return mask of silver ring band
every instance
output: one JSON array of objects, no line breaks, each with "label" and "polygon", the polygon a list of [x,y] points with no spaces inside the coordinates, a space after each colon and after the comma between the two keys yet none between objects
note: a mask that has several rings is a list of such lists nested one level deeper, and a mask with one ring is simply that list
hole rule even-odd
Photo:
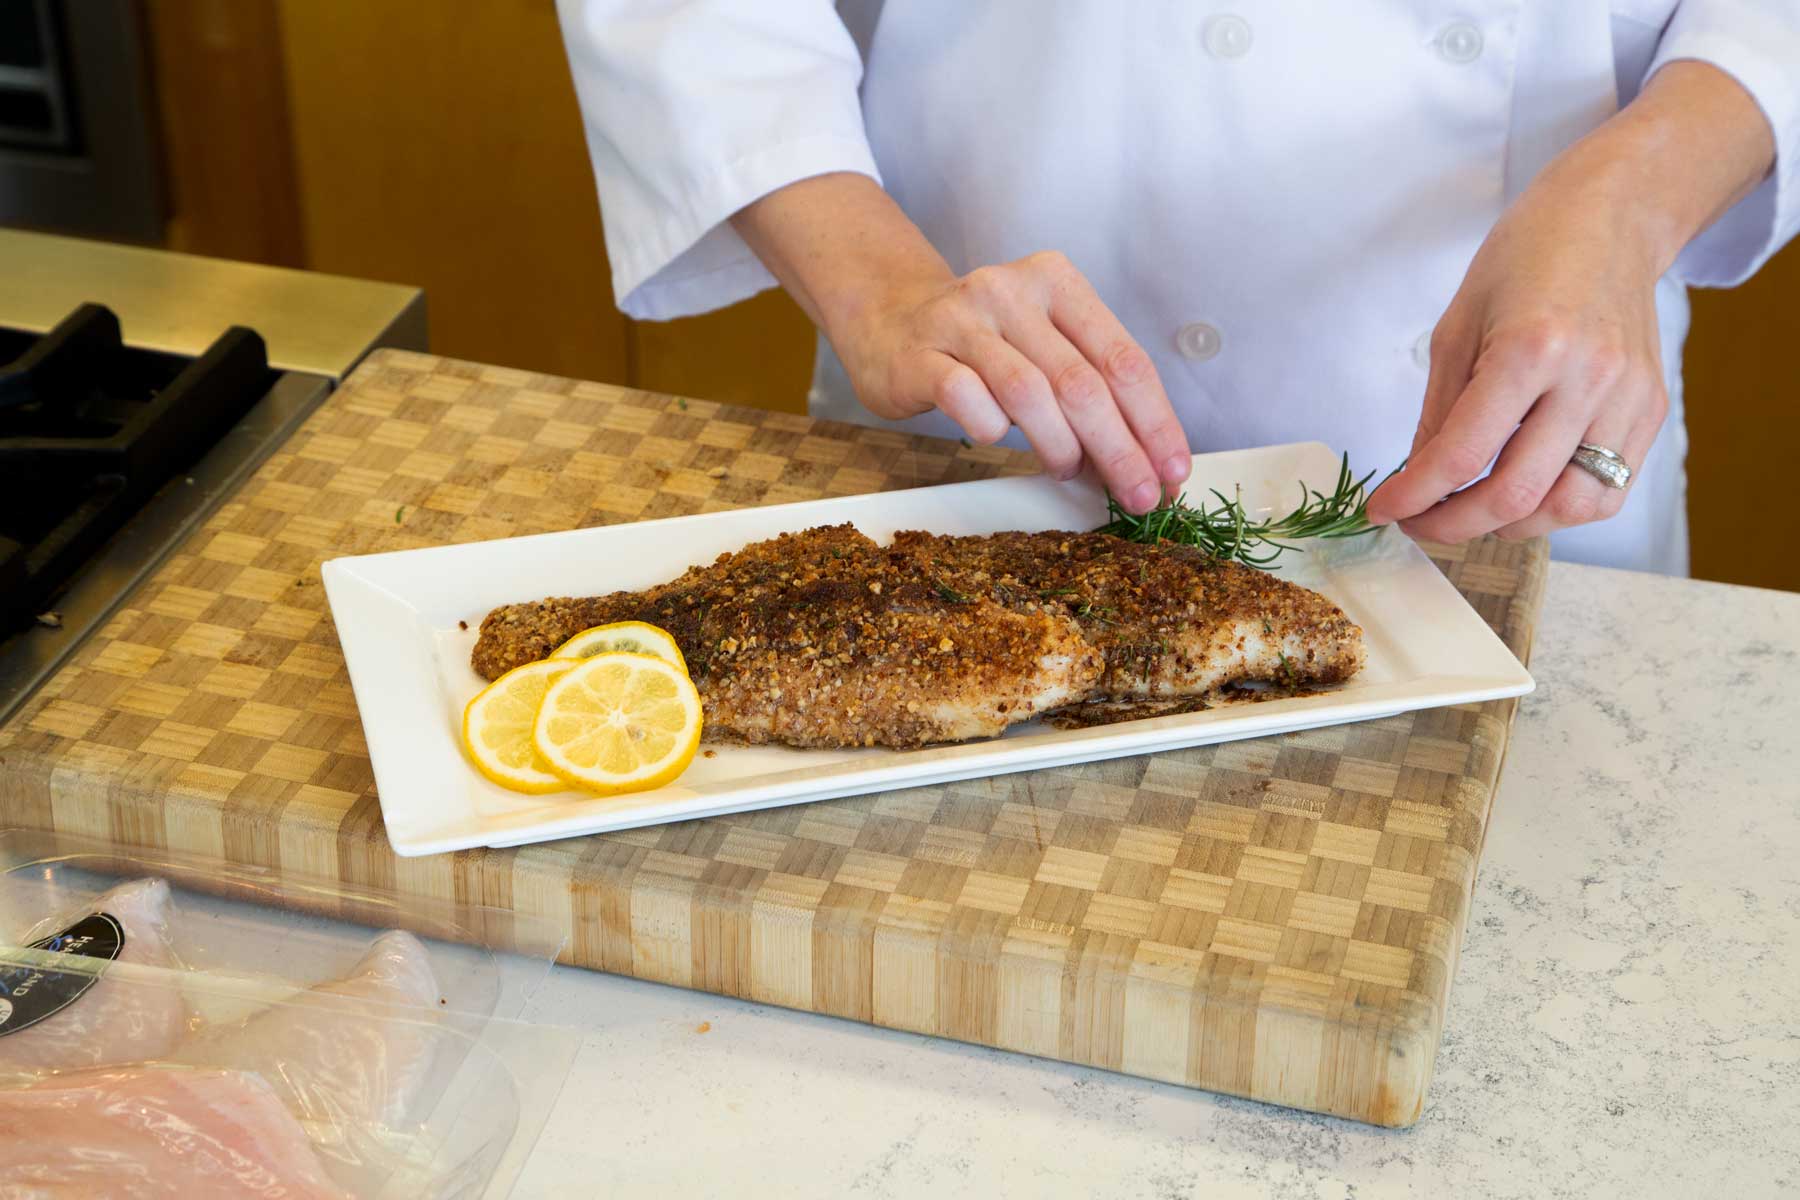
[{"label": "silver ring band", "polygon": [[1571,460],[1572,464],[1592,475],[1608,488],[1620,490],[1627,488],[1633,474],[1632,470],[1616,452],[1605,447],[1589,443],[1580,443]]}]

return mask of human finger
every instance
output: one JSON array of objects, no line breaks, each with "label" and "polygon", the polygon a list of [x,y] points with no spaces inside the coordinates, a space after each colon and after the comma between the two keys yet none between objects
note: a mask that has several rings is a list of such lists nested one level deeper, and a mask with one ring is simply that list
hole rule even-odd
[{"label": "human finger", "polygon": [[1057,265],[1051,289],[1049,316],[1053,325],[1098,373],[1124,422],[1163,487],[1175,489],[1191,474],[1192,454],[1188,440],[1150,357],[1074,266]]},{"label": "human finger", "polygon": [[976,371],[948,354],[937,351],[925,351],[908,364],[902,383],[903,390],[908,393],[915,411],[920,413],[936,407],[960,426],[972,441],[988,445],[1000,441],[1011,427],[1011,422]]},{"label": "human finger", "polygon": [[1402,527],[1410,536],[1451,543],[1466,541],[1531,516],[1543,503],[1593,418],[1581,398],[1564,391],[1555,391],[1539,400],[1501,448],[1490,473],[1419,514],[1401,521]]},{"label": "human finger", "polygon": [[981,332],[956,349],[956,357],[974,370],[1011,423],[1019,427],[1049,474],[1058,480],[1070,480],[1080,473],[1083,462],[1082,445],[1072,431],[1044,373],[1016,348],[997,334]]},{"label": "human finger", "polygon": [[[1557,480],[1537,509],[1527,517],[1496,530],[1499,537],[1514,540],[1543,535],[1561,529],[1610,518],[1624,506],[1635,478],[1623,489],[1609,487],[1570,460],[1559,473]],[[1619,454],[1634,474],[1642,467],[1662,422],[1662,415],[1653,404],[1649,411],[1634,414],[1615,407],[1602,412],[1577,442],[1607,447]]]},{"label": "human finger", "polygon": [[1131,512],[1145,512],[1156,506],[1164,487],[1153,464],[1129,426],[1102,374],[1046,317],[1022,321],[1005,331],[1008,340],[1043,373],[1072,432],[1081,444],[1082,452],[1114,498]]},{"label": "human finger", "polygon": [[1549,361],[1511,352],[1502,344],[1478,358],[1468,382],[1449,410],[1440,428],[1421,444],[1402,469],[1384,483],[1370,503],[1370,519],[1377,523],[1404,520],[1424,512],[1478,477],[1495,458],[1521,420],[1556,379]]}]

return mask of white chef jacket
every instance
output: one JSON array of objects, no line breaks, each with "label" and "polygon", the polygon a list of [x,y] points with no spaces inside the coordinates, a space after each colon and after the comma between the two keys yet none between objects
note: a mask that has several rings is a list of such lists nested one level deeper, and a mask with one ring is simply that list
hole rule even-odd
[{"label": "white chef jacket", "polygon": [[[1064,251],[1152,357],[1196,451],[1318,439],[1348,453],[1359,470],[1387,469],[1405,457],[1421,410],[1429,336],[1484,237],[1507,204],[1555,154],[1615,112],[1662,62],[1698,58],[1729,72],[1756,100],[1776,131],[1779,158],[1771,176],[1688,247],[1656,292],[1672,412],[1618,517],[1555,535],[1555,552],[1571,559],[1682,574],[1688,566],[1680,355],[1689,320],[1685,287],[1742,281],[1800,227],[1800,0],[1366,0],[1353,4],[1264,0],[559,0],[566,43],[589,137],[619,307],[636,318],[666,319],[722,307],[775,284],[726,219],[779,186],[829,171],[857,171],[879,180],[959,273],[1049,248]],[[816,415],[878,424],[857,402],[842,367],[822,340],[811,406]],[[955,424],[936,411],[898,424],[955,437]]]}]

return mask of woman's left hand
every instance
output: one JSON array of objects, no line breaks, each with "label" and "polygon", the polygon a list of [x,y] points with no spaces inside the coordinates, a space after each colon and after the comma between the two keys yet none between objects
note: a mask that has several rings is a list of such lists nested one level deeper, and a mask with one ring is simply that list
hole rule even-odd
[{"label": "woman's left hand", "polygon": [[1421,417],[1406,466],[1374,493],[1367,511],[1372,522],[1398,521],[1410,536],[1456,543],[1491,532],[1518,539],[1609,517],[1621,508],[1628,491],[1610,488],[1569,461],[1582,442],[1615,450],[1634,471],[1640,467],[1668,411],[1653,290],[1662,268],[1655,240],[1632,229],[1632,209],[1643,200],[1575,171],[1551,169],[1527,190],[1491,231],[1432,336],[1429,377]]},{"label": "woman's left hand", "polygon": [[1366,509],[1372,523],[1400,522],[1414,536],[1455,543],[1490,532],[1519,539],[1609,517],[1620,509],[1629,491],[1609,488],[1569,461],[1583,441],[1611,449],[1638,472],[1668,411],[1653,289],[1680,249],[1767,176],[1776,153],[1772,127],[1752,97],[1731,76],[1705,62],[1677,61],[1658,69],[1632,103],[1549,165],[1494,226],[1432,336],[1430,369],[1423,411],[1406,467],[1377,489]]}]

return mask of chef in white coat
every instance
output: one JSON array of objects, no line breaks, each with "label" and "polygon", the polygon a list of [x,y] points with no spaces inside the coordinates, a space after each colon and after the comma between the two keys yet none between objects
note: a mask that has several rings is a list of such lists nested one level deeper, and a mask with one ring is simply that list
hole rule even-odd
[{"label": "chef in white coat", "polygon": [[1562,557],[1680,574],[1687,566],[1680,354],[1689,318],[1685,287],[1742,281],[1800,227],[1800,0],[1364,0],[1359,4],[1250,0],[558,0],[586,126],[620,308],[636,318],[666,319],[722,307],[780,282],[821,328],[813,414],[1031,447],[1057,477],[1091,467],[1126,505],[1142,511],[1188,475],[1187,453],[1317,438],[1347,452],[1361,471],[1409,464],[1374,497],[1370,516],[1433,539],[1549,534]]}]

